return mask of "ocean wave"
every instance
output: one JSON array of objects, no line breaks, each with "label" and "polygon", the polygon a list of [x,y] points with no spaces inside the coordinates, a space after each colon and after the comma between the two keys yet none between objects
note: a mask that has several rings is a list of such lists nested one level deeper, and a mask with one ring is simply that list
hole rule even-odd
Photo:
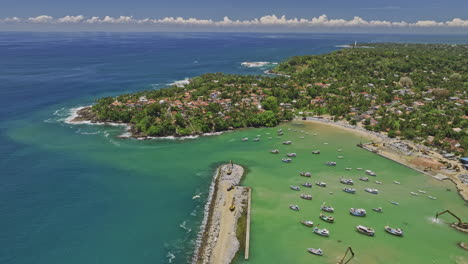
[{"label": "ocean wave", "polygon": [[187,233],[191,232],[192,230],[186,226],[186,221],[182,221],[184,222],[182,223],[178,226],[187,231]]},{"label": "ocean wave", "polygon": [[169,85],[173,85],[179,87],[183,87],[188,84],[190,83],[190,79],[188,78],[186,78],[182,80],[174,81],[174,82],[169,84]]},{"label": "ocean wave", "polygon": [[241,65],[242,66],[249,68],[258,67],[263,67],[271,65],[275,65],[278,63],[273,62],[273,63],[265,61],[259,61],[257,62],[242,62]]},{"label": "ocean wave", "polygon": [[168,252],[167,256],[166,256],[168,259],[168,263],[172,263],[172,260],[176,258],[176,257],[172,252]]}]

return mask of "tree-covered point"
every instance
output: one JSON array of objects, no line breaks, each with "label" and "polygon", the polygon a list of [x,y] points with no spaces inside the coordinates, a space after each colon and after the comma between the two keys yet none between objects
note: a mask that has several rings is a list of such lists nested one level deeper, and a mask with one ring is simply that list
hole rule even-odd
[{"label": "tree-covered point", "polygon": [[293,112],[315,115],[329,114],[337,120],[346,120],[353,124],[361,124],[367,129],[420,142],[443,149],[461,153],[468,149],[467,127],[468,117],[467,101],[468,79],[468,45],[369,44],[335,51],[329,54],[292,57],[272,70],[282,76],[229,75],[220,73],[207,74],[191,79],[189,84],[182,87],[173,86],[165,89],[147,91],[110,98],[100,99],[92,109],[99,121],[123,122],[132,124],[133,132],[138,135],[160,136],[171,135],[186,135],[227,130],[233,128],[260,126],[276,126],[280,121],[293,119]]}]

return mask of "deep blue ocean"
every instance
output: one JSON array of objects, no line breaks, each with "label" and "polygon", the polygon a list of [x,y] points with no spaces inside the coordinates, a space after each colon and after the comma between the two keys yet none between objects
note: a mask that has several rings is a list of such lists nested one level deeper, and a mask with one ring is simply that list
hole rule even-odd
[{"label": "deep blue ocean", "polygon": [[[151,145],[114,138],[122,129],[115,127],[72,127],[63,122],[71,108],[91,104],[96,98],[149,89],[160,89],[174,82],[209,72],[248,74],[262,74],[266,68],[248,68],[240,65],[246,61],[280,62],[293,55],[319,54],[336,50],[338,45],[364,42],[468,43],[468,36],[315,34],[207,33],[30,33],[0,32],[0,263],[30,264],[95,263],[105,264],[130,263],[187,263],[193,250],[197,229],[200,224],[206,195],[200,199],[191,199],[196,194],[206,194],[219,150],[197,142],[161,142]],[[149,148],[157,149],[152,158],[145,151]]]}]

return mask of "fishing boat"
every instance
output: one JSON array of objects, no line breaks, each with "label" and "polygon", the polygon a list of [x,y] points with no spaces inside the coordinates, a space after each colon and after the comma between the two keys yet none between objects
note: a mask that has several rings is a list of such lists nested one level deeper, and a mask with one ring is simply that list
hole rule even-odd
[{"label": "fishing boat", "polygon": [[365,188],[365,191],[369,193],[376,194],[378,194],[378,190],[373,188]]},{"label": "fishing boat", "polygon": [[397,181],[393,181],[393,183],[400,185],[401,183]]},{"label": "fishing boat", "polygon": [[344,188],[343,191],[348,193],[355,194],[356,192],[357,191],[353,188]]},{"label": "fishing boat", "polygon": [[281,132],[278,132],[277,135],[279,136],[281,136],[285,133]]},{"label": "fishing boat", "polygon": [[260,138],[255,138],[252,140],[256,142],[260,141]]},{"label": "fishing boat", "polygon": [[320,229],[317,227],[316,226],[313,230],[313,232],[317,234],[323,236],[327,236],[328,238],[329,234],[329,230],[325,229]]},{"label": "fishing boat", "polygon": [[290,186],[291,189],[297,191],[301,190],[300,189],[300,187],[298,186]]},{"label": "fishing boat", "polygon": [[273,154],[278,154],[281,152],[277,149],[276,149],[269,151]]},{"label": "fishing boat", "polygon": [[292,161],[292,159],[288,158],[284,158],[283,157],[282,162],[289,163],[293,162]]},{"label": "fishing boat", "polygon": [[383,212],[383,211],[382,207],[377,207],[379,208],[374,208],[372,209],[376,212],[380,212],[379,213]]},{"label": "fishing boat", "polygon": [[363,168],[356,168],[356,170],[363,170]]},{"label": "fishing boat", "polygon": [[293,144],[292,143],[292,141],[285,141],[283,142],[282,143],[282,144],[287,145]]},{"label": "fishing boat", "polygon": [[370,170],[366,170],[366,174],[372,176],[376,176],[376,173]]},{"label": "fishing boat", "polygon": [[322,211],[329,212],[333,213],[334,212],[334,208],[329,206],[325,206],[325,202],[324,204],[322,204],[320,208],[321,208]]},{"label": "fishing boat", "polygon": [[309,177],[311,177],[311,173],[309,172],[300,172],[300,176]]},{"label": "fishing boat", "polygon": [[326,164],[326,165],[331,166],[336,166],[336,162],[331,161],[327,161]]},{"label": "fishing boat", "polygon": [[403,230],[399,228],[391,228],[390,226],[386,226],[384,227],[385,231],[386,231],[391,234],[397,236],[403,236]]},{"label": "fishing boat", "polygon": [[428,198],[435,200],[438,198],[432,196],[428,196]]},{"label": "fishing boat", "polygon": [[418,194],[414,192],[410,192],[411,195],[418,196]]},{"label": "fishing boat", "polygon": [[300,197],[307,200],[312,200],[312,195],[305,194],[301,194]]},{"label": "fishing boat", "polygon": [[383,183],[379,181],[375,181],[376,184],[381,184]]},{"label": "fishing boat", "polygon": [[322,187],[326,187],[326,183],[324,182],[316,182],[316,185]]},{"label": "fishing boat", "polygon": [[361,225],[357,225],[359,226],[356,226],[357,231],[360,233],[370,236],[374,236],[375,234],[375,232],[373,228],[368,227]]},{"label": "fishing boat", "polygon": [[345,156],[337,156],[338,159],[341,159]]},{"label": "fishing boat", "polygon": [[[284,131],[282,129],[278,129],[277,132],[278,133],[280,133]],[[288,130],[290,130],[289,128]]]},{"label": "fishing boat", "polygon": [[347,185],[353,185],[354,183],[352,179],[346,179],[342,178],[341,180],[340,178],[340,182]]},{"label": "fishing boat", "polygon": [[307,220],[301,220],[300,222],[304,225],[310,227],[314,226],[313,225],[313,221]]},{"label": "fishing boat", "polygon": [[295,153],[287,153],[286,155],[289,157],[295,157],[298,155]]},{"label": "fishing boat", "polygon": [[300,139],[304,139],[306,137],[302,136],[301,135]]},{"label": "fishing boat", "polygon": [[351,171],[353,169],[351,168],[345,168],[346,170]]},{"label": "fishing boat", "polygon": [[417,191],[420,193],[421,193],[425,194],[426,192],[427,191],[419,190]]},{"label": "fishing boat", "polygon": [[319,248],[320,249],[311,248],[307,248],[308,252],[309,252],[315,255],[321,256],[323,255],[323,251]]},{"label": "fishing boat", "polygon": [[327,223],[332,223],[334,222],[334,218],[332,216],[328,216],[321,213],[319,217],[321,219],[324,221],[329,222]]},{"label": "fishing boat", "polygon": [[290,205],[289,208],[295,211],[299,211],[300,210],[298,205]]},{"label": "fishing boat", "polygon": [[338,152],[341,152],[343,150],[341,149],[337,149]]},{"label": "fishing boat", "polygon": [[350,214],[354,216],[357,216],[362,217],[366,216],[366,211],[365,209],[357,208],[350,208]]},{"label": "fishing boat", "polygon": [[320,150],[315,150],[311,152],[313,153],[311,154],[320,154]]},{"label": "fishing boat", "polygon": [[399,203],[395,201],[391,201],[389,202],[395,205],[399,205]]},{"label": "fishing boat", "polygon": [[243,138],[242,141],[245,142],[249,140],[248,138]]},{"label": "fishing boat", "polygon": [[309,188],[313,187],[312,186],[312,184],[307,182],[305,183],[303,183],[302,186]]},{"label": "fishing boat", "polygon": [[359,177],[359,180],[367,182],[369,181],[368,177]]}]

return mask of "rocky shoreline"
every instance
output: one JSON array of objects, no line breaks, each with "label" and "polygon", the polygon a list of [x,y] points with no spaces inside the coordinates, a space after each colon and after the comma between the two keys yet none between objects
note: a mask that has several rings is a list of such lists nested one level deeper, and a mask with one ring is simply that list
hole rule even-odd
[{"label": "rocky shoreline", "polygon": [[211,193],[206,209],[202,227],[197,242],[197,246],[192,261],[193,264],[229,264],[239,251],[240,245],[236,232],[239,218],[247,213],[248,191],[247,187],[238,186],[244,173],[243,167],[235,164],[226,164],[219,166],[213,180]]}]

